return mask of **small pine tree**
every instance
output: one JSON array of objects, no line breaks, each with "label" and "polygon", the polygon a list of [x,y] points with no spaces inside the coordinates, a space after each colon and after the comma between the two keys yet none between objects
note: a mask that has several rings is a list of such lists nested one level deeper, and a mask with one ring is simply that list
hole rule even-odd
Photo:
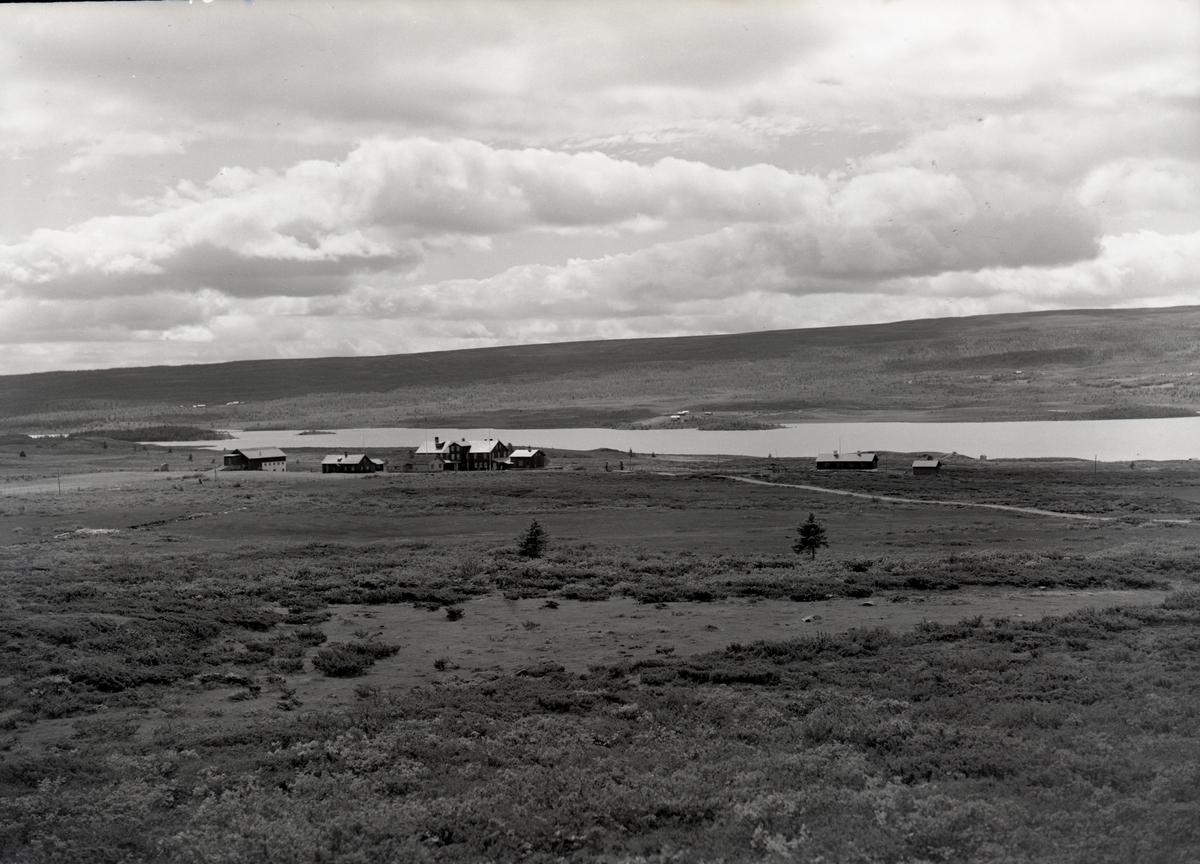
[{"label": "small pine tree", "polygon": [[519,546],[519,554],[524,557],[533,558],[540,558],[546,539],[546,534],[537,520],[533,520],[525,534],[521,538]]},{"label": "small pine tree", "polygon": [[814,515],[810,513],[806,522],[802,523],[798,529],[799,538],[792,546],[793,552],[800,553],[809,552],[811,557],[815,560],[815,555],[818,548],[828,546],[824,527],[816,521]]}]

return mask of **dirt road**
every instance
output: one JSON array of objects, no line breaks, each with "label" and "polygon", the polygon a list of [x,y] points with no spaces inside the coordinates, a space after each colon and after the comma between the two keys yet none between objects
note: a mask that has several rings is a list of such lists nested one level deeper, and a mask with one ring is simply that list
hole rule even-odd
[{"label": "dirt road", "polygon": [[[799,489],[842,496],[893,503],[935,505],[980,508],[1026,514],[1091,521],[1112,521],[1113,517],[1109,517],[1068,513],[1008,505],[932,499],[920,499],[838,490],[803,484],[779,483],[729,475],[728,479],[758,485]],[[1152,520],[1157,521],[1185,522],[1189,520]]]}]

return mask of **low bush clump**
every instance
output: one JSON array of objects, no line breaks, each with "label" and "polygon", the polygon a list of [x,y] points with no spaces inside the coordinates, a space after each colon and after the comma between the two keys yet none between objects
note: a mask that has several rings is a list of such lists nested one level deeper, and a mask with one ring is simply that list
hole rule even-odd
[{"label": "low bush clump", "polygon": [[313,660],[313,667],[330,677],[355,677],[364,673],[378,660],[395,655],[399,650],[399,646],[389,645],[371,640],[363,640],[358,642],[333,644],[318,651]]},{"label": "low bush clump", "polygon": [[1174,591],[1165,597],[1162,604],[1164,609],[1179,610],[1193,610],[1200,609],[1200,587],[1190,587]]}]

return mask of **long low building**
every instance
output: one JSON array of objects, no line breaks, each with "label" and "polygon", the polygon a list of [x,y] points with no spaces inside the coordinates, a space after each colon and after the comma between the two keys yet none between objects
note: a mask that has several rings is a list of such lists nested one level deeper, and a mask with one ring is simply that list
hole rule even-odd
[{"label": "long low building", "polygon": [[335,454],[324,457],[321,463],[321,473],[368,473],[384,471],[386,464],[383,460],[376,459],[363,454],[353,454],[345,453],[340,456]]},{"label": "long low building", "polygon": [[278,448],[264,448],[260,449],[246,450],[236,449],[224,456],[224,468],[234,470],[286,471],[286,454]]},{"label": "long low building", "polygon": [[816,460],[816,468],[820,470],[835,470],[839,469],[860,470],[874,470],[878,468],[878,455],[873,452],[856,451],[851,453],[834,452],[819,454]]}]

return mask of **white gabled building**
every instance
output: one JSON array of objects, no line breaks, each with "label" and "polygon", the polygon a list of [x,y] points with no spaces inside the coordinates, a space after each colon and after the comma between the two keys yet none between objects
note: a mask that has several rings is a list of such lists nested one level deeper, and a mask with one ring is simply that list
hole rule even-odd
[{"label": "white gabled building", "polygon": [[435,460],[440,463],[442,470],[462,471],[495,470],[501,467],[512,451],[512,447],[496,439],[469,440],[465,439],[442,441],[436,436],[431,443],[427,442],[418,447],[414,453],[414,464],[418,465],[429,460]]}]

